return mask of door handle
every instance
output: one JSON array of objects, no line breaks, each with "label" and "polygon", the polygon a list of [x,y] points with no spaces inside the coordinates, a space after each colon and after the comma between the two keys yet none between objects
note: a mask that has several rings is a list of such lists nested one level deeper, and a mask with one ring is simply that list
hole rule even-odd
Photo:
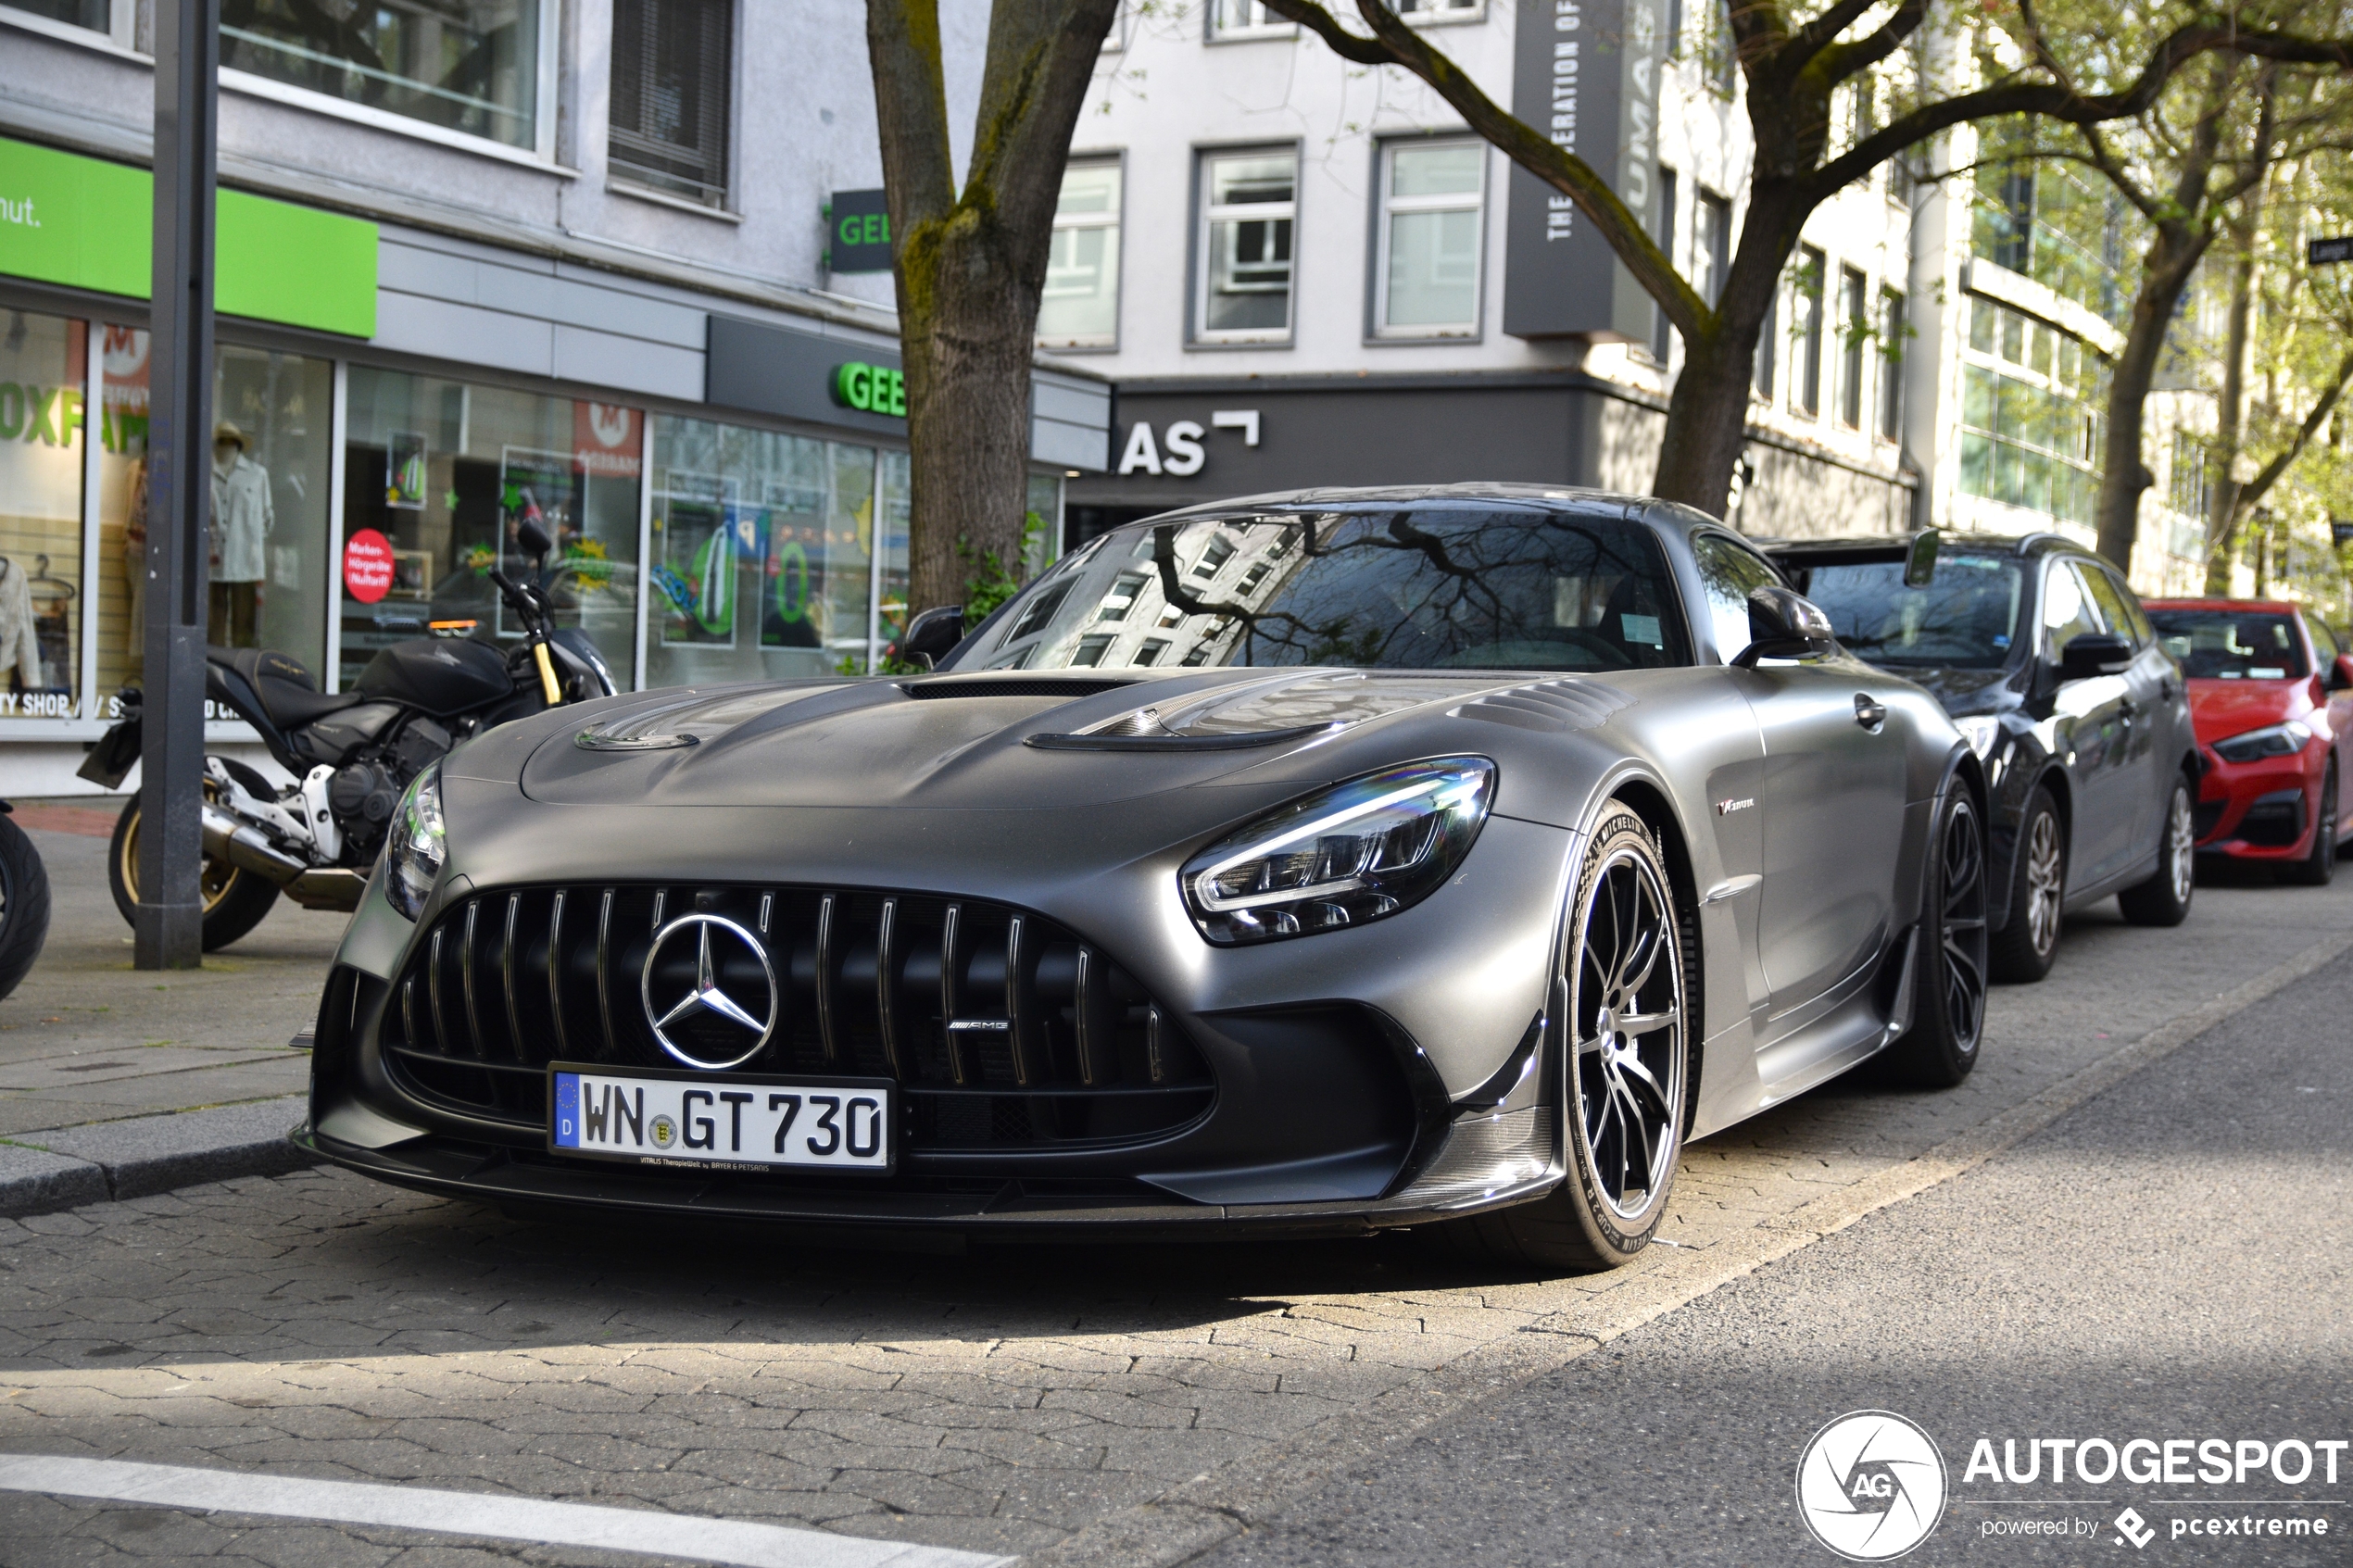
[{"label": "door handle", "polygon": [[1886,706],[1867,694],[1856,694],[1855,700],[1856,721],[1871,734],[1880,733],[1887,715]]}]

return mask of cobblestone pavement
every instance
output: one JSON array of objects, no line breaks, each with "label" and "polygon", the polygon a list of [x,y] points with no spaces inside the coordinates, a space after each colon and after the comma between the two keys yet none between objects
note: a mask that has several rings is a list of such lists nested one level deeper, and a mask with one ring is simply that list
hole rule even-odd
[{"label": "cobblestone pavement", "polygon": [[[2102,912],[2075,922],[2051,981],[1994,994],[1984,1064],[1960,1091],[1921,1096],[1854,1080],[1803,1098],[1689,1151],[1664,1248],[1609,1275],[1529,1282],[1431,1264],[1407,1237],[1315,1246],[1032,1250],[965,1258],[827,1252],[767,1235],[528,1224],[321,1170],[0,1224],[0,1451],[115,1458],[477,1490],[790,1524],[1071,1563],[1176,1562],[1305,1491],[1335,1467],[1574,1357],[1854,1218],[1869,1191],[1901,1198],[1907,1160],[2021,1114],[2071,1077],[2292,959],[2342,952],[2353,930],[2353,877],[2328,890],[2205,887],[2186,931],[2144,932]],[[144,1559],[325,1564],[647,1562],[426,1535],[0,1495],[0,1563],[36,1564]]]},{"label": "cobblestone pavement", "polygon": [[323,974],[346,922],[343,915],[304,910],[283,898],[255,932],[193,972],[139,972],[132,969],[132,935],[111,900],[106,862],[113,813],[87,806],[19,806],[17,813],[44,860],[53,890],[52,925],[42,957],[18,991],[0,1000],[0,1140],[22,1132],[268,1098],[302,1090],[308,1059],[285,1044],[314,1017]]}]

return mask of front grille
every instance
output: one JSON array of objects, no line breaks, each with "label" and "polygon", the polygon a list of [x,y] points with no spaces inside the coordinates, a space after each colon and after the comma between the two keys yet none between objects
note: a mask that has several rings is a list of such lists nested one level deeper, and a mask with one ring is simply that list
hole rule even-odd
[{"label": "front grille", "polygon": [[[627,885],[528,888],[480,895],[447,909],[419,946],[386,1010],[382,1046],[404,1086],[429,1101],[534,1129],[546,1124],[546,1065],[560,1059],[610,1066],[676,1068],[648,1022],[639,982],[657,930],[686,914],[717,915],[758,935],[779,984],[779,1017],[768,1040],[737,1072],[883,1076],[900,1084],[909,1110],[904,1135],[910,1151],[980,1151],[1114,1145],[1156,1136],[1195,1121],[1210,1108],[1215,1086],[1202,1055],[1130,975],[1073,934],[1036,914],[995,903],[866,890]],[[714,979],[733,996],[765,994],[758,958],[730,941],[717,947]],[[693,985],[698,945],[684,933],[663,945],[657,974],[664,998]],[[717,1038],[697,1038],[692,1022],[668,1031],[686,1048],[717,1060]]]}]

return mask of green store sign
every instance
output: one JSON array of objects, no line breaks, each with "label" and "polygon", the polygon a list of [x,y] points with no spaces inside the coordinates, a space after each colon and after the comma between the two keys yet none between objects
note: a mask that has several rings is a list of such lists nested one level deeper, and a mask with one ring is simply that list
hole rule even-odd
[{"label": "green store sign", "polygon": [[906,416],[905,377],[902,370],[851,361],[834,368],[829,389],[833,401],[841,407],[874,414],[900,418]]},{"label": "green store sign", "polygon": [[[144,300],[151,289],[152,178],[147,170],[0,137],[0,273]],[[377,231],[375,224],[239,192],[221,189],[217,194],[216,309],[222,314],[283,323],[365,339],[376,331]]]}]

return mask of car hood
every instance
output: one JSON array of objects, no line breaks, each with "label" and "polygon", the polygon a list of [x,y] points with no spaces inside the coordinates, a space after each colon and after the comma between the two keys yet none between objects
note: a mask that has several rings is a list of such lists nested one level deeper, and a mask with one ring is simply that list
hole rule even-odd
[{"label": "car hood", "polygon": [[2292,680],[2242,680],[2196,679],[2186,682],[2197,739],[2205,745],[2303,715],[2311,709],[2309,676]]},{"label": "car hood", "polygon": [[1007,674],[758,685],[652,694],[654,700],[600,706],[591,721],[566,728],[537,745],[522,770],[524,795],[558,805],[869,807],[1034,809],[1053,799],[1096,806],[1214,781],[1307,749],[1332,746],[1365,726],[1542,677],[1518,672],[1436,673],[1257,669],[1209,671],[1127,681],[1118,677]]}]

